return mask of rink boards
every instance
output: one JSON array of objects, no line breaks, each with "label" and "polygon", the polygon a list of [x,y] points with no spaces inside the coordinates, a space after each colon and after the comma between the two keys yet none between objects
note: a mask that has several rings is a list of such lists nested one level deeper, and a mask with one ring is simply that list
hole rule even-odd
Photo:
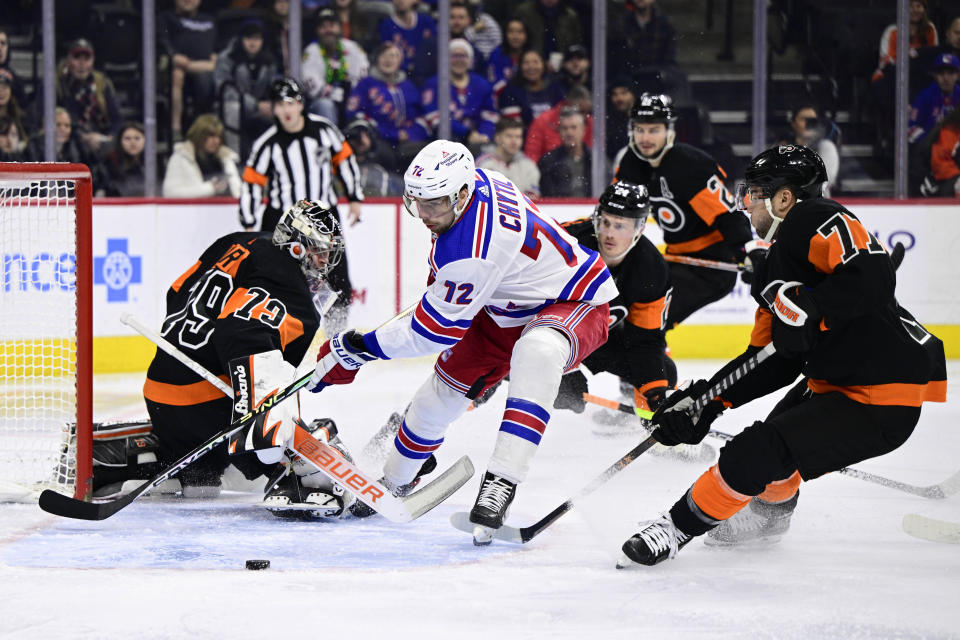
[{"label": "rink boards", "polygon": [[[144,370],[155,349],[119,321],[122,313],[131,313],[149,326],[158,326],[162,318],[165,293],[169,284],[194,263],[201,252],[217,237],[240,229],[234,201],[220,200],[104,200],[94,202],[94,364],[96,373]],[[916,201],[870,201],[849,203],[849,207],[887,247],[902,241],[908,252],[898,275],[897,299],[946,342],[949,357],[960,357],[960,300],[955,295],[956,279],[944,265],[950,264],[952,239],[960,235],[960,206]],[[424,227],[404,211],[399,201],[378,199],[364,204],[362,222],[352,227],[344,224],[351,279],[356,293],[349,324],[359,327],[373,327],[422,295],[428,271],[426,258],[431,238]],[[733,355],[746,344],[755,308],[747,286],[739,282],[730,295],[694,315],[667,337],[675,357],[722,358]],[[580,203],[546,203],[539,205],[542,212],[563,221],[591,215],[594,204],[585,200]],[[657,244],[662,240],[658,226],[650,222],[644,232]]]}]

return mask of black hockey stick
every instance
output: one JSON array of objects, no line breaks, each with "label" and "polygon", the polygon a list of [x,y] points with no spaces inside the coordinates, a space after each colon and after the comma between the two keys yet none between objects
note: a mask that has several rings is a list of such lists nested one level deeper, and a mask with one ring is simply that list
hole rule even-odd
[{"label": "black hockey stick", "polygon": [[[508,542],[523,544],[530,541],[563,515],[573,508],[575,502],[592,493],[634,460],[658,442],[653,436],[649,436],[601,473],[575,496],[568,499],[538,521],[530,526],[519,528],[504,525],[493,532],[493,537]],[[711,387],[692,404],[697,411],[776,352],[772,342],[753,355]],[[465,512],[458,512],[451,515],[451,524],[459,530],[472,533],[475,525],[469,521],[469,515]]]},{"label": "black hockey stick", "polygon": [[270,410],[277,404],[294,395],[310,381],[314,372],[310,372],[279,391],[236,421],[232,423],[228,429],[216,434],[161,471],[158,475],[142,484],[128,494],[112,500],[96,503],[75,499],[48,489],[43,491],[39,497],[39,505],[45,512],[64,517],[89,520],[103,520],[126,507],[144,493],[158,486],[235,434],[248,426],[257,416]]},{"label": "black hockey stick", "polygon": [[[937,484],[926,486],[919,486],[906,483],[881,476],[850,467],[845,467],[835,471],[839,474],[856,478],[915,495],[931,499],[943,499],[960,491],[960,470],[949,478]],[[653,425],[649,424],[649,412],[621,403],[589,394],[584,394],[584,401],[627,414],[636,415],[646,429],[652,429]],[[726,441],[732,440],[734,436],[725,432],[711,429],[707,435]]]}]

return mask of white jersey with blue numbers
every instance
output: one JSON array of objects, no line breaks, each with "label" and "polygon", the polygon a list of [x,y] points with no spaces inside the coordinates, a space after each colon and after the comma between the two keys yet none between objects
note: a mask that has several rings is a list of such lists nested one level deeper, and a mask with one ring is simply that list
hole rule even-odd
[{"label": "white jersey with blue numbers", "polygon": [[366,336],[366,344],[377,355],[384,358],[407,357],[439,352],[457,343],[465,335],[477,313],[487,313],[501,327],[524,326],[543,309],[556,302],[579,301],[600,305],[617,297],[616,286],[599,254],[582,246],[554,220],[541,214],[535,205],[505,176],[497,172],[477,169],[474,194],[461,217],[445,232],[436,238],[429,259],[431,274],[430,284],[413,314],[403,321],[390,324]]}]

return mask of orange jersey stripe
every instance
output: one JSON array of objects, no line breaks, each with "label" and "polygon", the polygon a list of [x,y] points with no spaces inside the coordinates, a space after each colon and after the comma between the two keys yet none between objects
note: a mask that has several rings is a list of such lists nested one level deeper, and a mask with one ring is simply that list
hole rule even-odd
[{"label": "orange jersey stripe", "polygon": [[722,241],[723,237],[719,230],[715,230],[692,240],[667,245],[666,252],[674,254],[690,253],[695,252]]},{"label": "orange jersey stripe", "polygon": [[[819,272],[828,274],[833,272],[836,267],[843,262],[845,250],[838,231],[834,230],[825,236],[820,232],[811,238],[808,250],[808,259]],[[848,215],[840,213],[840,215],[856,251],[865,250],[869,251],[873,238],[860,222]]]},{"label": "orange jersey stripe", "polygon": [[645,303],[634,303],[630,305],[629,311],[627,317],[627,321],[642,329],[655,330],[663,329],[666,314],[664,313],[666,302],[666,296],[654,301]]},{"label": "orange jersey stripe", "polygon": [[243,171],[242,178],[245,182],[249,183],[256,184],[262,187],[266,185],[268,181],[268,177],[258,172],[248,165]]},{"label": "orange jersey stripe", "polygon": [[947,385],[945,380],[934,380],[925,384],[893,383],[873,385],[860,385],[842,386],[834,385],[822,380],[810,379],[807,386],[815,393],[839,392],[851,399],[861,404],[886,406],[890,405],[919,407],[924,402],[945,402]]},{"label": "orange jersey stripe", "polygon": [[706,187],[700,191],[690,200],[690,204],[693,209],[708,225],[712,225],[718,216],[728,212],[727,207],[721,202],[718,191],[712,192]]},{"label": "orange jersey stripe", "polygon": [[[185,385],[179,385],[159,382],[147,378],[143,388],[143,394],[146,399],[163,404],[175,406],[189,406],[212,401],[225,397],[221,391],[209,382],[203,381]],[[231,381],[225,375],[217,376],[229,385]]]},{"label": "orange jersey stripe", "polygon": [[769,483],[761,494],[756,497],[767,502],[776,503],[784,502],[792,498],[797,492],[802,481],[800,474],[797,470],[787,479]]},{"label": "orange jersey stripe", "polygon": [[750,346],[759,347],[764,347],[772,341],[772,323],[773,315],[770,310],[758,307],[755,313],[755,322],[749,342]]},{"label": "orange jersey stripe", "polygon": [[716,464],[715,464],[698,478],[691,490],[691,496],[697,506],[707,515],[717,520],[725,520],[733,516],[750,501],[753,497],[737,492],[729,487],[723,479]]},{"label": "orange jersey stripe", "polygon": [[182,274],[171,286],[171,287],[175,292],[179,292],[185,281],[201,266],[202,262],[198,260],[195,264]]},{"label": "orange jersey stripe", "polygon": [[348,142],[344,141],[342,145],[341,151],[336,154],[331,158],[331,162],[334,167],[338,167],[340,163],[353,154],[352,148]]}]

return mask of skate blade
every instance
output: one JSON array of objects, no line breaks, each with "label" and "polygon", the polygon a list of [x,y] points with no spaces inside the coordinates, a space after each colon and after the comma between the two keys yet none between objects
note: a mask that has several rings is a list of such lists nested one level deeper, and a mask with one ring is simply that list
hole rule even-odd
[{"label": "skate blade", "polygon": [[328,509],[305,503],[291,503],[288,498],[280,496],[275,496],[264,499],[263,506],[275,516],[283,518],[313,518],[322,519],[336,517],[338,509]]},{"label": "skate blade", "polygon": [[637,567],[642,566],[630,559],[627,555],[622,553],[620,557],[616,563],[616,569],[620,570],[633,568]]},{"label": "skate blade", "polygon": [[473,542],[475,546],[487,546],[492,543],[494,530],[488,527],[480,525],[475,525],[473,533]]}]

